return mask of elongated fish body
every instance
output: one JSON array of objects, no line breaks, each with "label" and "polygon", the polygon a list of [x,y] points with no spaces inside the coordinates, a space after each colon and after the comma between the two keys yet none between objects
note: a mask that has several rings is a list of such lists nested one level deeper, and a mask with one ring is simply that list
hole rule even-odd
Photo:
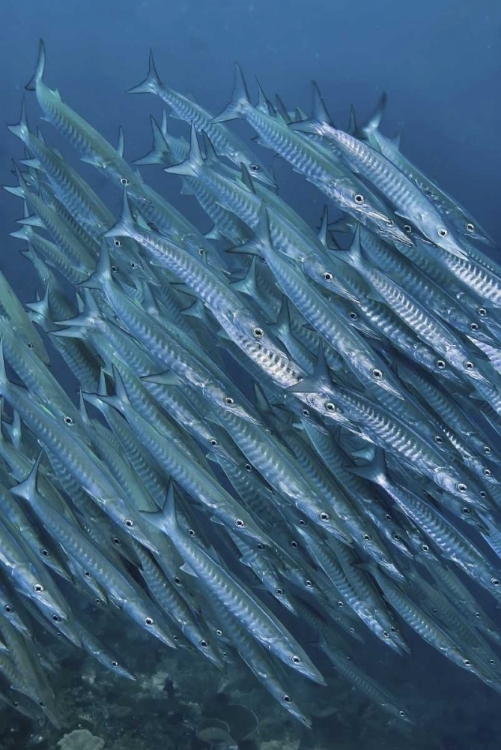
[{"label": "elongated fish body", "polygon": [[273,187],[274,182],[269,172],[262,162],[251,152],[243,142],[224,125],[213,122],[213,116],[203,108],[191,99],[163,85],[158,76],[152,53],[150,53],[148,75],[144,82],[129,90],[129,93],[153,93],[159,96],[175,113],[179,118],[194,124],[198,131],[205,131],[210,138],[219,154],[228,158],[238,167],[244,163],[256,178]]},{"label": "elongated fish body", "polygon": [[388,209],[353,175],[348,176],[333,160],[328,151],[289,129],[286,123],[270,115],[260,107],[252,107],[241,71],[237,65],[236,74],[236,83],[233,102],[214,120],[218,122],[242,116],[249,122],[259,135],[260,142],[272,148],[329,197],[341,209],[352,215],[362,223],[383,236],[396,239],[408,244],[409,240],[388,215]]},{"label": "elongated fish body", "polygon": [[319,124],[318,131],[332,141],[336,150],[353,170],[366,178],[383,193],[387,200],[392,203],[401,215],[410,221],[434,244],[447,252],[460,258],[467,258],[467,253],[462,247],[448,223],[434,206],[406,175],[397,168],[385,157],[362,142],[342,131],[333,128],[326,124]]},{"label": "elongated fish body", "polygon": [[223,606],[249,628],[254,637],[282,661],[305,676],[320,684],[324,684],[324,679],[300,646],[265,606],[253,599],[243,586],[204,550],[180,530],[175,515],[173,491],[171,486],[168,498],[162,514],[155,518],[149,517],[166,532],[184,559],[186,564],[195,572],[201,585],[221,602]]},{"label": "elongated fish body", "polygon": [[51,508],[36,489],[36,465],[29,478],[15,489],[26,500],[45,526],[57,535],[58,541],[66,552],[84,565],[108,594],[111,600],[143,628],[159,639],[166,645],[175,647],[175,643],[163,625],[155,607],[147,598],[132,578],[117,570],[93,543],[59,513]]},{"label": "elongated fish body", "polygon": [[394,139],[388,138],[381,133],[378,126],[386,103],[385,94],[381,105],[376,113],[362,129],[362,133],[373,148],[378,150],[417,186],[429,199],[454,228],[463,243],[465,238],[477,240],[493,246],[494,242],[478,223],[462,206],[413,164],[402,153]]}]

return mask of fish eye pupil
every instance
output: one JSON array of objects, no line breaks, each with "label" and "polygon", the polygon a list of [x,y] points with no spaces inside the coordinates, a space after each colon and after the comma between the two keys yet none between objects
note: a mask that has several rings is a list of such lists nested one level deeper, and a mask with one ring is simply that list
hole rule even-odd
[{"label": "fish eye pupil", "polygon": [[255,327],[253,332],[255,337],[257,338],[261,338],[264,334],[264,332],[261,328],[257,327]]},{"label": "fish eye pupil", "polygon": [[264,549],[264,545],[261,543],[257,543],[257,549],[262,550]]},{"label": "fish eye pupil", "polygon": [[153,625],[154,620],[150,617],[146,617],[144,621],[146,625],[150,626]]},{"label": "fish eye pupil", "polygon": [[356,194],[354,198],[355,202],[358,204],[359,204],[363,203],[365,199],[363,195],[361,194]]},{"label": "fish eye pupil", "polygon": [[291,541],[290,546],[295,549],[298,547],[298,543],[295,541]]},{"label": "fish eye pupil", "polygon": [[195,536],[195,531],[193,529],[189,529],[189,532],[188,532],[190,536]]},{"label": "fish eye pupil", "polygon": [[467,485],[463,483],[458,483],[457,488],[458,491],[462,493],[466,492],[467,490]]},{"label": "fish eye pupil", "polygon": [[118,666],[118,662],[116,661],[112,661],[111,664],[113,667],[117,667]]},{"label": "fish eye pupil", "polygon": [[293,656],[292,657],[292,662],[295,664],[299,664],[301,661],[299,657],[295,655]]},{"label": "fish eye pupil", "polygon": [[305,409],[302,410],[302,415],[306,417],[309,416],[309,410]]},{"label": "fish eye pupil", "polygon": [[474,368],[474,364],[470,361],[466,361],[464,364],[465,368],[469,370],[475,369]]},{"label": "fish eye pupil", "polygon": [[284,695],[283,698],[284,702],[289,703],[291,702],[291,700],[290,696],[286,695]]},{"label": "fish eye pupil", "polygon": [[73,419],[71,417],[67,416],[65,416],[64,419],[65,424],[70,425],[74,424],[73,423]]},{"label": "fish eye pupil", "polygon": [[130,528],[134,526],[134,522],[130,519],[126,519],[125,521],[125,525]]},{"label": "fish eye pupil", "polygon": [[234,403],[234,399],[231,397],[226,397],[224,400],[225,404],[228,405],[233,405]]},{"label": "fish eye pupil", "polygon": [[447,236],[448,233],[446,229],[444,228],[440,228],[438,231],[438,235],[443,238],[443,237]]},{"label": "fish eye pupil", "polygon": [[333,277],[332,273],[328,272],[325,272],[323,275],[324,280],[327,281],[332,281]]},{"label": "fish eye pupil", "polygon": [[336,409],[336,405],[331,402],[327,402],[326,407],[327,410],[331,412],[335,411]]},{"label": "fish eye pupil", "polygon": [[253,163],[250,166],[251,171],[255,172],[259,171],[259,166],[257,164]]},{"label": "fish eye pupil", "polygon": [[442,360],[437,360],[436,364],[439,369],[443,369],[446,367],[446,363]]},{"label": "fish eye pupil", "polygon": [[491,453],[491,448],[488,446],[484,446],[484,453],[489,454]]},{"label": "fish eye pupil", "polygon": [[320,513],[320,519],[323,521],[328,521],[329,519],[329,514],[325,512],[321,512],[323,513]]},{"label": "fish eye pupil", "polygon": [[412,227],[408,224],[404,224],[403,228],[405,232],[410,233],[412,231]]},{"label": "fish eye pupil", "polygon": [[34,347],[33,343],[29,342],[28,343],[27,345],[29,349],[33,349]]},{"label": "fish eye pupil", "polygon": [[279,588],[276,590],[276,594],[280,596],[283,595],[284,592],[283,591],[281,588]]},{"label": "fish eye pupil", "polygon": [[494,578],[492,580],[491,578],[491,582],[495,587],[499,586],[500,582],[498,579]]},{"label": "fish eye pupil", "polygon": [[117,238],[115,238],[114,241],[114,245],[117,247],[121,246],[121,241]]},{"label": "fish eye pupil", "polygon": [[213,446],[217,446],[218,444],[218,443],[217,439],[212,439],[211,438],[210,443]]},{"label": "fish eye pupil", "polygon": [[478,331],[479,327],[480,326],[476,323],[474,322],[470,324],[470,330],[474,331]]},{"label": "fish eye pupil", "polygon": [[11,613],[13,611],[11,606],[6,604],[4,608],[7,613]]},{"label": "fish eye pupil", "polygon": [[52,617],[53,621],[58,622],[60,621],[60,617],[56,614],[55,613]]},{"label": "fish eye pupil", "polygon": [[123,177],[120,180],[121,184],[125,186],[129,184],[129,180],[127,178]]},{"label": "fish eye pupil", "polygon": [[482,307],[477,310],[479,311],[477,311],[480,316],[486,316],[487,314],[487,310],[484,308]]},{"label": "fish eye pupil", "polygon": [[35,584],[33,587],[34,591],[37,592],[42,592],[44,591],[44,587],[40,584]]},{"label": "fish eye pupil", "polygon": [[470,514],[470,508],[466,507],[463,507],[462,512],[465,514]]},{"label": "fish eye pupil", "polygon": [[372,370],[372,375],[373,373],[374,378],[379,379],[383,378],[383,374],[381,370],[376,368]]},{"label": "fish eye pupil", "polygon": [[206,640],[202,640],[200,643],[201,646],[205,648],[208,647],[209,644],[208,643]]},{"label": "fish eye pupil", "polygon": [[311,588],[313,584],[312,583],[310,580],[306,580],[305,582],[305,586],[309,588]]},{"label": "fish eye pupil", "polygon": [[181,583],[180,578],[176,576],[174,579],[174,581],[176,584],[180,584]]},{"label": "fish eye pupil", "polygon": [[434,438],[436,443],[441,444],[443,442],[443,438],[442,440],[441,436],[435,436],[435,438]]},{"label": "fish eye pupil", "polygon": [[423,544],[422,546],[422,550],[426,552],[429,551],[429,546],[427,544]]},{"label": "fish eye pupil", "polygon": [[349,311],[349,316],[352,320],[356,320],[358,317],[357,313],[353,311],[351,311],[350,313]]},{"label": "fish eye pupil", "polygon": [[370,535],[366,533],[367,534],[363,534],[363,538],[366,542],[367,541],[371,540],[371,536]]},{"label": "fish eye pupil", "polygon": [[483,472],[485,476],[491,476],[491,472],[490,469],[486,468]]},{"label": "fish eye pupil", "polygon": [[475,228],[473,223],[468,223],[466,224],[466,228],[469,232],[473,232]]},{"label": "fish eye pupil", "polygon": [[464,660],[464,665],[467,666],[471,666],[471,661],[467,659]]},{"label": "fish eye pupil", "polygon": [[235,525],[238,527],[243,527],[245,524],[243,520],[241,519],[236,519],[235,521]]},{"label": "fish eye pupil", "polygon": [[43,556],[48,557],[49,555],[49,553],[47,549],[42,549],[41,553],[42,553]]},{"label": "fish eye pupil", "polygon": [[117,273],[118,271],[118,267],[116,265],[112,265],[111,267],[111,271],[114,273]]},{"label": "fish eye pupil", "polygon": [[248,463],[245,464],[245,469],[247,472],[251,472],[252,470],[252,466]]},{"label": "fish eye pupil", "polygon": [[218,636],[222,636],[222,632],[219,628],[217,631],[216,629],[216,635]]}]

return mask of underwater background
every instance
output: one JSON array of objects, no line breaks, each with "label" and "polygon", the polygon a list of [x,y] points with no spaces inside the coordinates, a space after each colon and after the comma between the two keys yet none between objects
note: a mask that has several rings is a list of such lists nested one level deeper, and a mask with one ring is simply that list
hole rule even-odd
[{"label": "underwater background", "polygon": [[[153,97],[127,97],[125,91],[144,78],[150,46],[163,82],[181,92],[191,92],[208,110],[219,113],[230,99],[234,61],[240,62],[252,90],[254,74],[270,98],[277,92],[288,105],[310,110],[310,80],[316,80],[335,122],[345,128],[352,103],[361,121],[371,112],[383,90],[390,97],[383,127],[386,134],[402,133],[402,152],[474,214],[494,239],[501,244],[501,5],[494,0],[478,3],[438,0],[405,3],[394,0],[321,1],[277,0],[187,2],[112,0],[24,0],[20,3],[4,2],[0,10],[0,92],[1,98],[0,183],[12,184],[11,157],[20,155],[20,146],[5,126],[18,121],[24,88],[33,71],[40,36],[47,46],[47,83],[113,144],[121,124],[125,132],[125,159],[132,161],[150,149],[149,113],[161,116],[162,104]],[[247,745],[267,749],[356,750],[498,750],[501,733],[501,697],[446,661],[406,630],[414,657],[406,661],[373,645],[362,646],[365,667],[398,695],[404,694],[416,723],[408,726],[393,720],[354,691],[347,682],[333,679],[327,692],[312,687],[305,703],[314,717],[313,730],[307,731],[272,704],[265,692],[250,679],[230,686],[217,698],[221,675],[208,664],[183,652],[173,655],[135,629],[129,634],[122,623],[94,611],[89,616],[138,678],[136,683],[118,680],[70,649],[46,639],[48,649],[61,666],[54,678],[70,724],[63,732],[49,726],[40,730],[6,707],[0,714],[0,750],[18,750],[29,747],[53,750],[64,733],[80,727],[105,740],[105,750],[162,750],[210,747],[195,734],[202,714],[232,716],[231,703],[244,704],[257,716],[260,726]],[[10,237],[19,216],[19,203],[5,193],[0,196],[0,266],[23,303],[35,299],[36,279],[29,263],[20,255],[20,242]],[[281,196],[316,228],[325,199],[279,159],[254,144],[264,161],[273,165]],[[177,180],[145,167],[144,178],[204,231],[210,226],[189,197],[181,196]],[[116,212],[119,206],[118,194],[89,167],[81,172]],[[501,624],[501,614],[486,595],[477,596],[494,619]],[[231,126],[248,140],[254,133],[239,121]],[[69,390],[75,385],[63,368],[57,376]],[[27,102],[32,121],[39,113],[35,100]],[[173,131],[186,134],[186,126],[177,123]],[[50,142],[64,148],[53,130]]]}]

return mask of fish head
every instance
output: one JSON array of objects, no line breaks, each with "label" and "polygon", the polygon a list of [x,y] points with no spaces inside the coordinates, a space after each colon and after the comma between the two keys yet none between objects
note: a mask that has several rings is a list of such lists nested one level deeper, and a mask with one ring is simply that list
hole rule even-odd
[{"label": "fish head", "polygon": [[253,424],[260,424],[259,420],[251,414],[249,410],[241,403],[239,403],[238,397],[234,396],[230,389],[215,379],[211,379],[204,384],[203,389],[203,393],[206,398],[219,409],[223,409],[230,414]]},{"label": "fish head", "polygon": [[474,486],[468,477],[468,482],[451,466],[437,467],[434,472],[435,482],[447,493],[460,500],[463,505],[489,510],[489,505],[486,492]]}]

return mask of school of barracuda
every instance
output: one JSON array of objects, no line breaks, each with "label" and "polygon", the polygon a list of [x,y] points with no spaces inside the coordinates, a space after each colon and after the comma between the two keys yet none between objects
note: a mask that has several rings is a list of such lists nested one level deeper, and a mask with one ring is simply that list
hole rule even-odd
[{"label": "school of barracuda", "polygon": [[[269,101],[261,89],[254,107],[238,67],[232,103],[217,117],[161,82],[151,56],[148,77],[130,93],[154,93],[191,129],[190,142],[152,120],[154,149],[135,165],[156,165],[181,178],[183,192],[193,195],[214,224],[204,235],[123,160],[123,137],[115,149],[44,83],[45,51],[42,43],[31,84],[44,117],[75,150],[123,193],[123,210],[119,219],[54,147],[29,128],[24,106],[20,121],[8,129],[24,143],[26,157],[15,166],[17,184],[5,188],[25,203],[18,231],[45,291],[26,310],[1,276],[0,600],[2,699],[27,715],[60,724],[57,703],[37,647],[37,629],[42,626],[84,650],[122,678],[135,679],[124,664],[80,622],[61,592],[61,583],[123,615],[124,627],[141,628],[170,648],[192,648],[219,668],[241,661],[290,715],[309,727],[310,719],[294,695],[293,672],[323,686],[326,678],[316,664],[328,660],[340,676],[396,718],[412,722],[402,696],[366,672],[356,657],[361,642],[393,650],[413,664],[403,631],[411,629],[452,662],[501,693],[500,628],[480,603],[488,592],[501,603],[501,341],[501,267],[482,251],[496,245],[465,209],[414,166],[379,128],[385,100],[363,128],[351,117],[347,133],[334,126],[316,86],[312,117]],[[256,132],[259,144],[272,149],[324,195],[330,212],[342,217],[330,225],[326,208],[318,233],[280,198],[272,174],[224,121],[243,117]],[[78,407],[54,378],[44,340],[60,354],[81,387]],[[295,621],[316,633],[316,648],[307,653],[296,633]]]}]

